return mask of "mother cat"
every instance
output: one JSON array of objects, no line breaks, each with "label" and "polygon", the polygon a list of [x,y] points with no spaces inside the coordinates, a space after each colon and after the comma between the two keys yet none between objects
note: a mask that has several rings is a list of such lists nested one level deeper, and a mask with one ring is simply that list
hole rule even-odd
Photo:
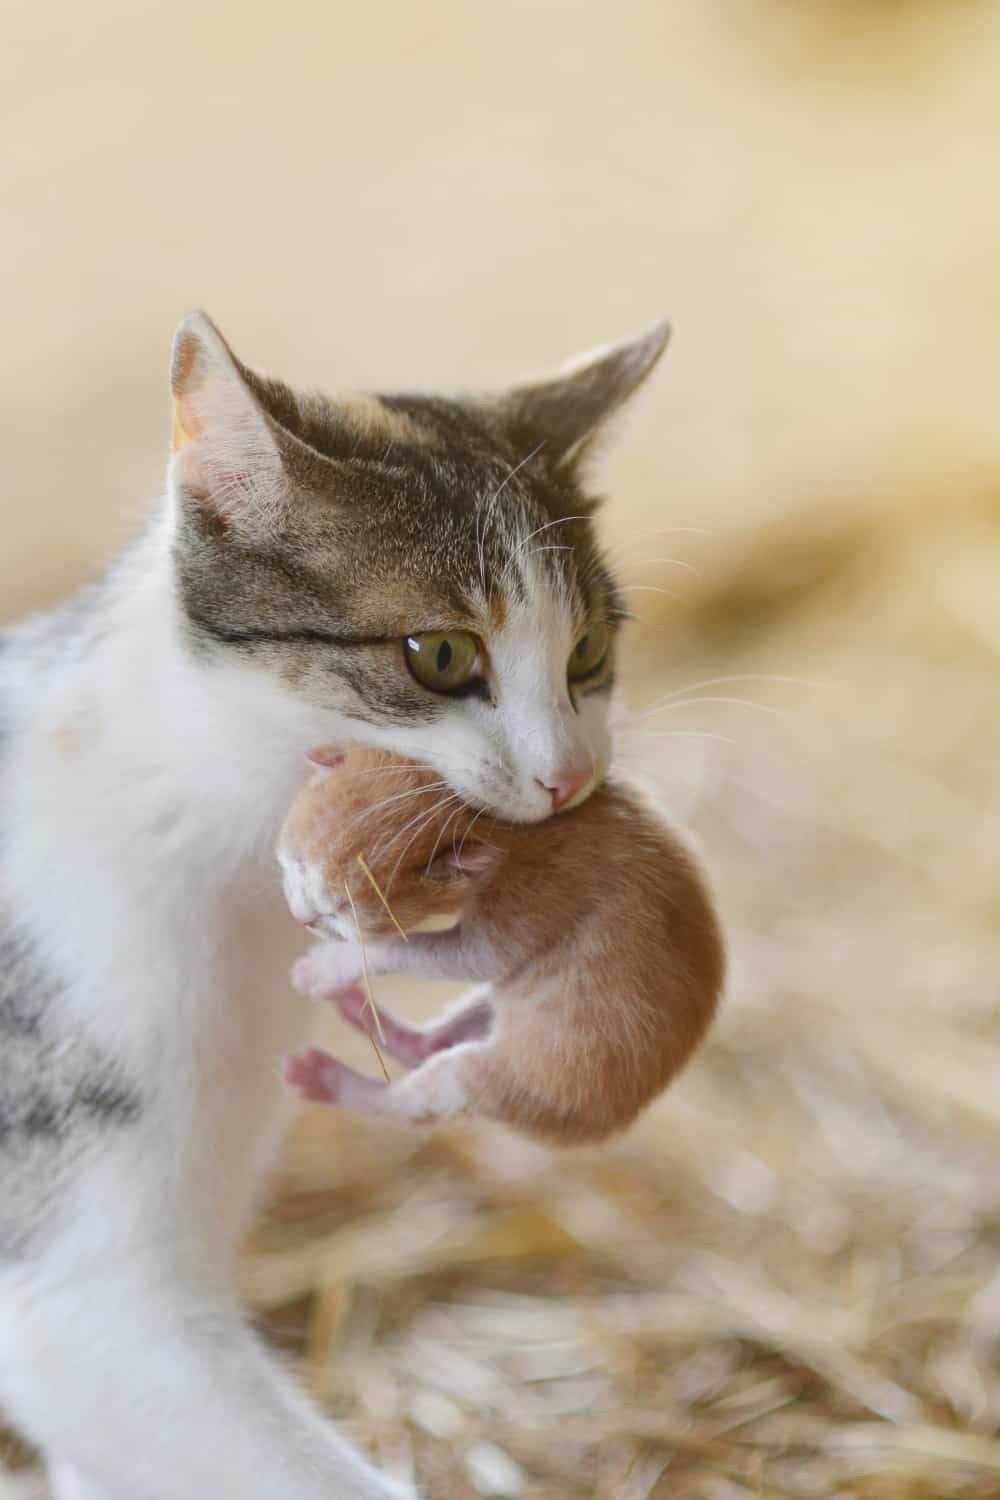
[{"label": "mother cat", "polygon": [[309,746],[353,737],[430,763],[456,792],[507,819],[534,821],[586,795],[607,766],[606,711],[621,604],[592,533],[581,463],[598,431],[648,374],[667,341],[665,324],[534,384],[475,401],[367,396],[337,400],[295,391],[244,368],[208,319],[196,314],[180,327],[173,352],[174,444],[167,499],[106,579],[67,606],[0,635],[0,1405],[46,1453],[56,1500],[374,1500],[400,1493],[350,1450],[275,1367],[243,1325],[231,1282],[234,1246],[282,1122],[275,1059],[299,1041],[306,1007],[286,995],[286,972],[300,941],[281,903],[272,849]]}]

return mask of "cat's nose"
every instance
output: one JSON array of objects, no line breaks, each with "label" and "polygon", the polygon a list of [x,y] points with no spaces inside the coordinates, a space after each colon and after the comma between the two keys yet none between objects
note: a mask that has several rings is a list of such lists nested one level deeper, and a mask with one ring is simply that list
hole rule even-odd
[{"label": "cat's nose", "polygon": [[558,811],[574,800],[593,779],[595,768],[591,762],[586,764],[572,764],[564,767],[554,776],[545,780],[536,777],[538,783],[552,798],[553,811]]}]

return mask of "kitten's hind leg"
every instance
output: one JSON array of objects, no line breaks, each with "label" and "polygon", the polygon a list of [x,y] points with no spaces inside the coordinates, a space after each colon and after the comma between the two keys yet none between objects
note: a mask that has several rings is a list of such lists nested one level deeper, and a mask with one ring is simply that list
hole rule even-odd
[{"label": "kitten's hind leg", "polygon": [[430,1124],[440,1120],[480,1112],[488,1089],[488,1068],[484,1067],[487,1048],[478,1043],[468,1043],[439,1053],[402,1079],[388,1083],[361,1074],[319,1049],[308,1048],[285,1059],[283,1074],[286,1083],[306,1099],[315,1102],[335,1103],[356,1112],[420,1124]]},{"label": "kitten's hind leg", "polygon": [[492,1025],[493,1009],[491,1002],[477,989],[471,998],[463,997],[456,1010],[432,1025],[421,1027],[404,1024],[370,1000],[360,988],[351,988],[335,996],[336,1006],[344,1020],[375,1039],[393,1057],[410,1067],[416,1067],[437,1053],[463,1042],[482,1040],[488,1035]]}]

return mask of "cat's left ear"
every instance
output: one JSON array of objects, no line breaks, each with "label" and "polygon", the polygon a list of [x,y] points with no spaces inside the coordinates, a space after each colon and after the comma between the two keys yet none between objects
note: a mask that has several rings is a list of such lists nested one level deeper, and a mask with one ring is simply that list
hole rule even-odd
[{"label": "cat's left ear", "polygon": [[275,428],[262,407],[253,388],[255,377],[239,362],[213,321],[199,311],[185,318],[175,334],[171,366],[171,384],[174,407],[171,475],[177,491],[197,505],[219,531],[261,532],[273,524],[285,505],[284,470]]},{"label": "cat's left ear", "polygon": [[545,460],[557,466],[572,467],[586,456],[609,429],[616,414],[625,406],[650,374],[667,346],[672,328],[662,319],[637,336],[598,348],[568,363],[548,376],[513,387],[500,399],[500,417],[526,452],[537,446]]}]

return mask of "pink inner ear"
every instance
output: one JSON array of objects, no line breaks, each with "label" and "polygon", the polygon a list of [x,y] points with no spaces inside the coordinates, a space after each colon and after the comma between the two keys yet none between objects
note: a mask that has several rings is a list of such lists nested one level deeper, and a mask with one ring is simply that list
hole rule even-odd
[{"label": "pink inner ear", "polygon": [[470,844],[459,852],[451,849],[434,859],[429,872],[433,878],[454,878],[464,875],[479,875],[492,866],[496,855],[492,848],[483,843]]},{"label": "pink inner ear", "polygon": [[307,749],[305,757],[308,763],[314,766],[332,769],[339,767],[345,759],[346,752],[334,746],[318,746]]},{"label": "pink inner ear", "polygon": [[496,850],[490,846],[480,843],[466,845],[465,849],[460,847],[459,862],[459,867],[466,872],[472,874],[478,874],[484,872],[492,866],[496,858]]}]

